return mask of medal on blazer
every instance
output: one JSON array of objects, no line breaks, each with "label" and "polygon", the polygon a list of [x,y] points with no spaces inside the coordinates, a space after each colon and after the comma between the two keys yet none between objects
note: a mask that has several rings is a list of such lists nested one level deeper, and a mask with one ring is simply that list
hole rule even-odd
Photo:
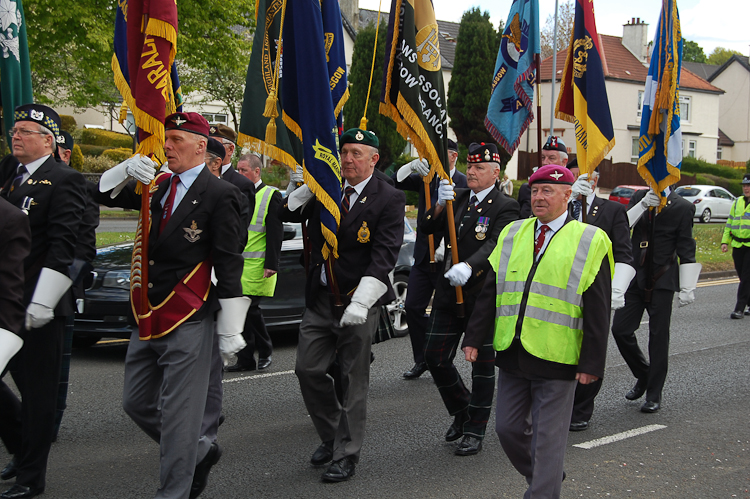
[{"label": "medal on blazer", "polygon": [[32,197],[31,197],[26,196],[23,200],[20,207],[21,211],[25,214],[28,215],[32,205],[38,204],[34,202]]},{"label": "medal on blazer", "polygon": [[198,228],[196,223],[193,219],[191,227],[182,229],[186,232],[184,236],[189,242],[194,243],[200,239],[200,234],[204,231],[199,229]]},{"label": "medal on blazer", "polygon": [[490,221],[489,217],[479,217],[476,224],[475,229],[475,236],[477,240],[483,240],[486,238],[486,234],[488,230]]},{"label": "medal on blazer", "polygon": [[370,230],[367,226],[367,222],[362,221],[362,225],[357,232],[357,241],[360,243],[368,243],[370,240]]}]

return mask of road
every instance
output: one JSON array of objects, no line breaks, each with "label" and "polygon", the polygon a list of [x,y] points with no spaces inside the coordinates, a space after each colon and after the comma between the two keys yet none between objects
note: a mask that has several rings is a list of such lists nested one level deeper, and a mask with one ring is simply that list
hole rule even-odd
[{"label": "road", "polygon": [[[356,476],[348,483],[324,484],[318,480],[324,469],[310,467],[308,459],[319,442],[301,398],[294,370],[295,344],[293,333],[275,336],[274,362],[268,373],[235,373],[225,377],[224,389],[226,421],[219,432],[225,454],[212,473],[203,498],[240,499],[255,498],[520,498],[526,482],[509,464],[494,433],[494,410],[483,452],[471,457],[454,457],[455,445],[442,440],[451,421],[428,373],[416,381],[404,381],[400,374],[412,364],[408,338],[394,339],[374,347],[367,434]],[[729,320],[737,283],[701,284],[696,304],[674,310],[669,372],[661,412],[652,415],[639,412],[640,402],[629,402],[623,396],[635,381],[610,340],[606,378],[589,431],[569,434],[563,497],[660,498],[750,498],[750,386],[748,318],[742,321]],[[144,435],[120,409],[125,345],[118,341],[74,352],[68,406],[59,437],[51,452],[45,498],[151,498],[158,485],[158,446]],[[468,373],[468,364],[462,360],[456,362],[465,377]],[[0,449],[0,465],[10,458]],[[638,335],[642,341],[646,333],[643,325]],[[621,440],[623,431],[635,434]]]}]

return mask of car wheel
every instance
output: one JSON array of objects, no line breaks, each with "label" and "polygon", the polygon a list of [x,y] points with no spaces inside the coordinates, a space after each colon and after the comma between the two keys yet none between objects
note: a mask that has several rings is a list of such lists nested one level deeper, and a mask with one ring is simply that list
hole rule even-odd
[{"label": "car wheel", "polygon": [[74,333],[72,341],[72,346],[75,348],[88,348],[93,346],[101,340],[103,336],[95,335],[79,335]]},{"label": "car wheel", "polygon": [[709,223],[711,219],[711,213],[710,209],[706,208],[702,213],[700,217],[700,220],[704,223]]},{"label": "car wheel", "polygon": [[396,274],[394,277],[394,290],[397,298],[387,306],[390,319],[397,337],[402,337],[408,335],[408,326],[406,320],[405,302],[407,294],[408,278],[408,274]]}]

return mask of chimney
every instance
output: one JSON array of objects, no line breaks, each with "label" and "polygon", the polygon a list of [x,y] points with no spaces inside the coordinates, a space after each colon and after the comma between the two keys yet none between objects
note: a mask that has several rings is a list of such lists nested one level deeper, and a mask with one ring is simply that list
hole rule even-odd
[{"label": "chimney", "polygon": [[623,31],[622,44],[642,62],[646,64],[648,56],[648,24],[640,20],[640,18],[632,18],[630,23],[623,25]]},{"label": "chimney", "polygon": [[359,0],[340,0],[339,2],[341,13],[344,15],[355,30],[359,30]]}]

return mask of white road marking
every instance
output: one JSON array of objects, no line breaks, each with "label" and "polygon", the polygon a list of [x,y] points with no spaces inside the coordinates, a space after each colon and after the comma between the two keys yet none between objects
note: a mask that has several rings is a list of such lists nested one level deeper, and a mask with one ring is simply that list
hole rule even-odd
[{"label": "white road marking", "polygon": [[656,425],[648,425],[643,427],[630,430],[624,432],[582,443],[573,445],[575,447],[585,449],[589,449],[623,440],[648,433],[654,431],[666,428],[668,426],[655,424]]},{"label": "white road marking", "polygon": [[229,383],[243,381],[253,379],[258,379],[271,377],[289,374],[294,374],[294,370],[284,371],[276,372],[254,375],[247,376],[243,376],[235,378],[226,379],[222,380],[222,383]]}]

